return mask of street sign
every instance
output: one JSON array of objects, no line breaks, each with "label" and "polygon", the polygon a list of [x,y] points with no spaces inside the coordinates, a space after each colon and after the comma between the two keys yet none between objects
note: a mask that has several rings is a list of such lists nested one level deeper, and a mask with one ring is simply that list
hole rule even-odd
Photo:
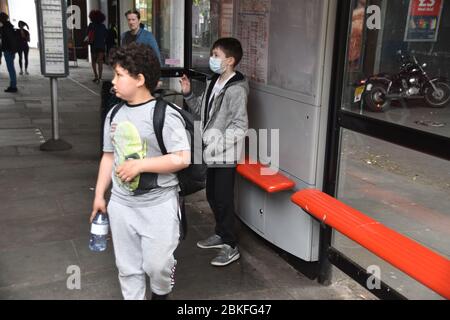
[{"label": "street sign", "polygon": [[68,76],[68,54],[67,45],[66,6],[65,0],[36,0],[36,2],[39,30],[39,42],[41,65],[41,73],[47,77],[64,77]]},{"label": "street sign", "polygon": [[58,77],[67,77],[69,73],[68,70],[67,30],[66,21],[66,5],[65,0],[36,0],[36,5],[39,30],[39,42],[41,66],[41,73],[46,77],[50,77],[52,115],[52,137],[39,147],[41,151],[59,151],[68,150],[73,147],[59,137],[59,126],[57,80]]}]

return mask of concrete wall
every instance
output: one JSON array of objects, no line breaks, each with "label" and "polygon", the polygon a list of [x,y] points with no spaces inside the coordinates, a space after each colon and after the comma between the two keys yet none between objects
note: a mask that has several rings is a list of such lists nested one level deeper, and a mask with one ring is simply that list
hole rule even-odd
[{"label": "concrete wall", "polygon": [[105,22],[104,23],[107,28],[109,24],[108,13],[108,0],[100,0],[99,3],[99,9],[105,14],[106,18]]},{"label": "concrete wall", "polygon": [[134,1],[132,0],[121,0],[120,3],[120,17],[119,15],[120,23],[120,27],[121,33],[122,33],[129,30],[128,26],[127,21],[124,15],[128,10],[132,9],[134,5]]},{"label": "concrete wall", "polygon": [[9,14],[8,5],[7,0],[0,0],[0,11]]},{"label": "concrete wall", "polygon": [[87,11],[88,13],[92,10],[96,9],[100,9],[100,1],[98,0],[87,0],[86,3],[87,7]]},{"label": "concrete wall", "polygon": [[[18,29],[18,22],[21,20],[27,23],[30,28],[30,47],[37,48],[38,38],[38,29],[37,24],[36,9],[34,0],[17,0],[8,2],[9,6],[10,20],[14,27]],[[26,10],[23,9],[26,8]]]}]

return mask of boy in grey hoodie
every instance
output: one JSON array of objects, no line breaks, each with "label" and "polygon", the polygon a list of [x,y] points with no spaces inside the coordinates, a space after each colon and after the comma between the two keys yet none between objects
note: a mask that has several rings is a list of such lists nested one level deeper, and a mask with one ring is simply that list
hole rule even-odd
[{"label": "boy in grey hoodie", "polygon": [[215,266],[225,266],[240,258],[240,254],[237,245],[236,235],[234,229],[234,186],[236,165],[241,160],[243,143],[248,130],[247,101],[249,88],[248,82],[242,73],[235,70],[243,55],[241,44],[236,38],[220,38],[213,44],[209,64],[211,69],[215,74],[207,82],[206,89],[201,96],[197,97],[192,93],[189,79],[184,75],[180,81],[183,95],[191,112],[201,118],[202,132],[202,137],[204,148],[203,157],[208,166],[206,188],[207,199],[215,216],[215,234],[197,243],[198,247],[206,249],[213,248],[221,249],[219,253],[210,263]]}]

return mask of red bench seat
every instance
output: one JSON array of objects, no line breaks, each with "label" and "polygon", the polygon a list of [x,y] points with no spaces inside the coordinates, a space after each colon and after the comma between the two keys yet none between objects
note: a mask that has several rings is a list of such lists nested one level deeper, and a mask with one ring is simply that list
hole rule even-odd
[{"label": "red bench seat", "polygon": [[[244,164],[239,164],[237,167],[237,172],[242,176],[248,180],[255,184],[264,190],[269,193],[274,193],[291,189],[295,187],[295,182],[278,172],[276,172],[263,165],[259,163],[252,164],[248,159]],[[268,170],[272,171],[273,175],[262,175],[262,169]]]}]

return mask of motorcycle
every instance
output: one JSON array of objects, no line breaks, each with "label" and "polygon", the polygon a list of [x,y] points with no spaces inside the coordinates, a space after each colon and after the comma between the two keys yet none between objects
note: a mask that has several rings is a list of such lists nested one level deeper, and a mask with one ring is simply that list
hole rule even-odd
[{"label": "motorcycle", "polygon": [[392,100],[411,99],[423,98],[429,107],[442,108],[450,101],[450,86],[446,80],[440,77],[430,78],[425,71],[426,63],[420,64],[417,60],[415,56],[404,55],[399,51],[401,66],[398,74],[391,74],[381,73],[360,81],[360,85],[355,89],[355,103],[363,99],[369,110],[375,112],[384,112],[390,105]]}]

